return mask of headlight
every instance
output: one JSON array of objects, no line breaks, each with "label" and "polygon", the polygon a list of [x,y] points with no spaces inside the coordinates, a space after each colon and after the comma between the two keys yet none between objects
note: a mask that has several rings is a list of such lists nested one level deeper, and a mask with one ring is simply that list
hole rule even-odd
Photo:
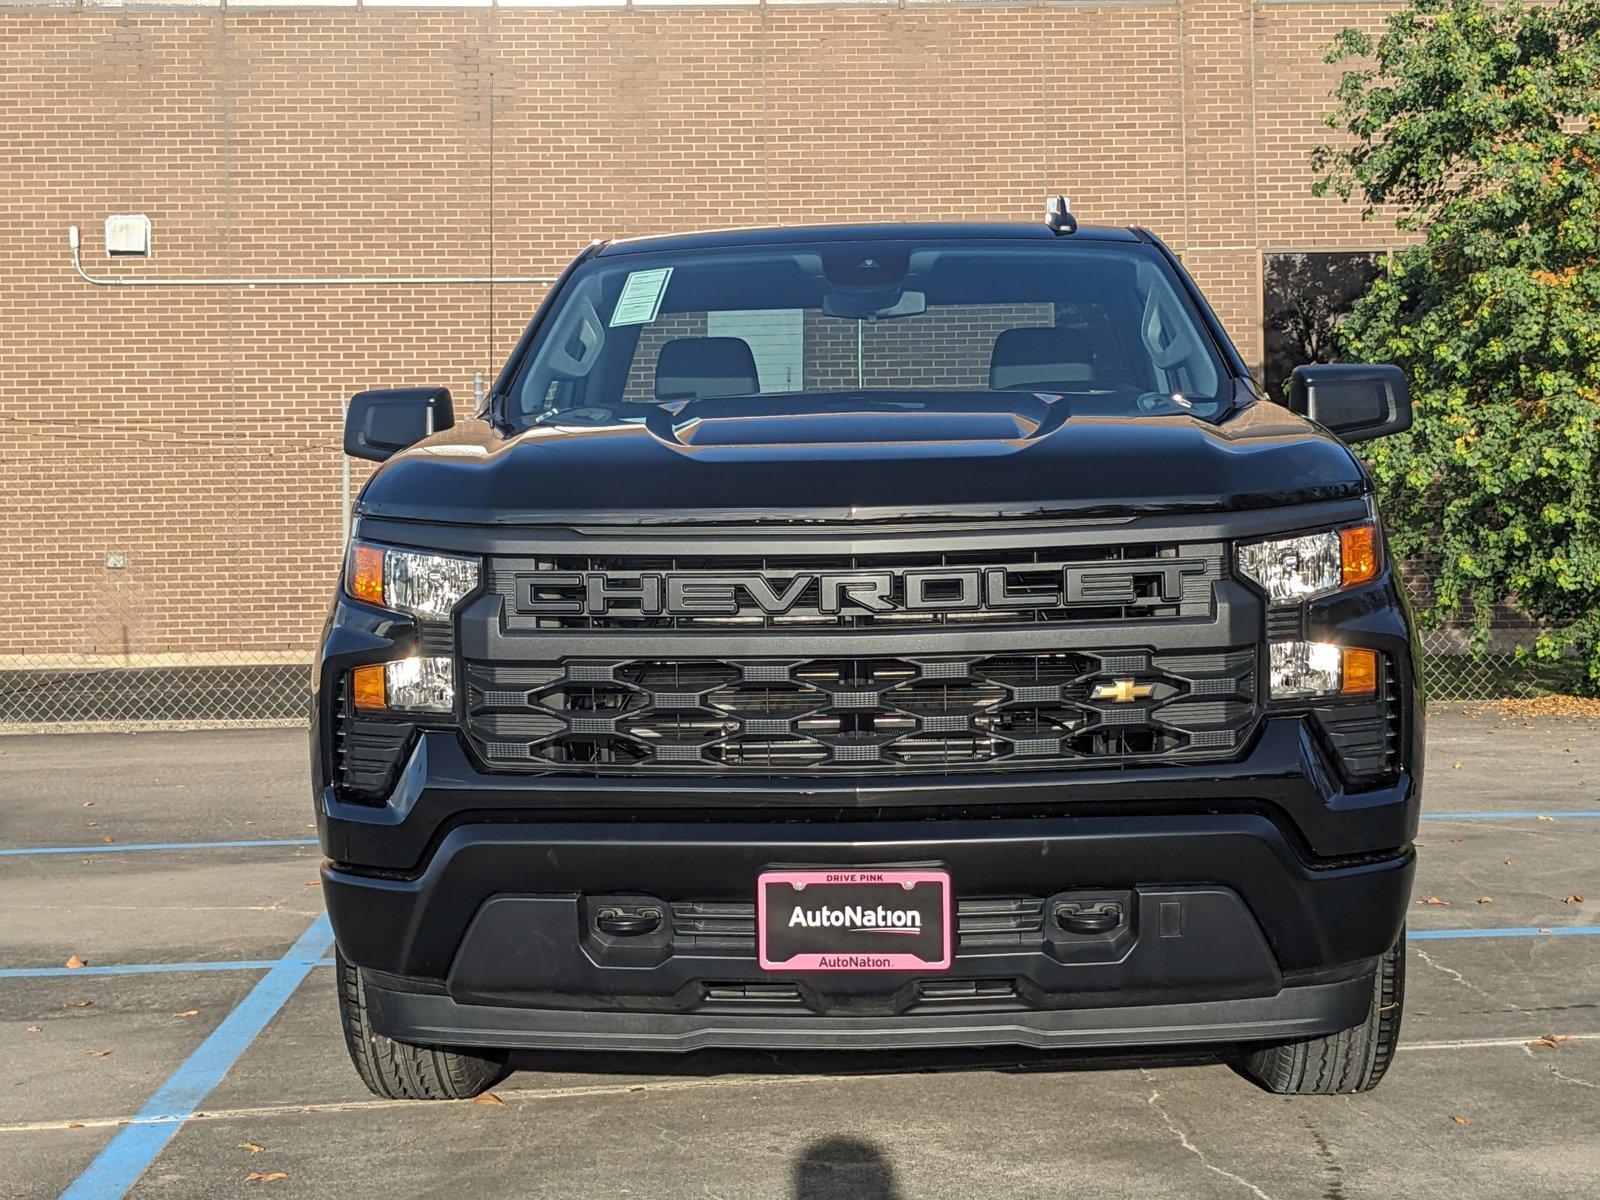
[{"label": "headlight", "polygon": [[414,657],[359,667],[352,672],[351,694],[356,708],[362,710],[450,713],[454,708],[453,663],[449,657]]},{"label": "headlight", "polygon": [[1341,530],[1238,545],[1236,555],[1239,571],[1265,589],[1272,603],[1281,603],[1320,596],[1370,581],[1379,574],[1375,523],[1365,523]]},{"label": "headlight", "polygon": [[1270,693],[1273,700],[1336,696],[1355,697],[1375,694],[1377,685],[1377,656],[1374,650],[1325,643],[1290,641],[1269,644],[1269,669]]},{"label": "headlight", "polygon": [[354,541],[346,574],[348,593],[358,600],[429,619],[447,619],[456,605],[479,585],[479,564],[476,559],[404,550]]}]

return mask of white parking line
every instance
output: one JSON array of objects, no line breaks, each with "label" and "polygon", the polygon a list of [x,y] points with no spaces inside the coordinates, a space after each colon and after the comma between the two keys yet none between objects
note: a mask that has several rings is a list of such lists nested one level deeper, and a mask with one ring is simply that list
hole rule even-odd
[{"label": "white parking line", "polygon": [[[1446,1040],[1402,1043],[1399,1048],[1400,1052],[1492,1048],[1523,1047],[1532,1046],[1537,1039],[1523,1037]],[[1600,1041],[1600,1033],[1588,1034],[1561,1035],[1564,1040],[1574,1042]]]}]

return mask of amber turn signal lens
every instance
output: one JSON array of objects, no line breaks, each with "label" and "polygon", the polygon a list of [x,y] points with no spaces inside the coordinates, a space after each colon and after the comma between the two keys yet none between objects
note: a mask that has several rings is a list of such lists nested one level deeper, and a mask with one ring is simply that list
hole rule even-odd
[{"label": "amber turn signal lens", "polygon": [[351,693],[355,707],[359,709],[383,709],[387,707],[385,680],[385,668],[383,664],[374,664],[355,668],[351,673]]},{"label": "amber turn signal lens", "polygon": [[1378,573],[1375,525],[1365,524],[1345,529],[1340,532],[1342,586],[1349,587],[1372,580]]},{"label": "amber turn signal lens", "polygon": [[1378,657],[1375,651],[1368,649],[1344,647],[1342,651],[1342,675],[1341,694],[1348,696],[1372,695],[1377,692],[1377,667]]},{"label": "amber turn signal lens", "polygon": [[360,600],[377,605],[382,605],[384,601],[384,555],[382,550],[375,547],[357,544],[353,549],[348,579],[348,587],[351,595]]}]

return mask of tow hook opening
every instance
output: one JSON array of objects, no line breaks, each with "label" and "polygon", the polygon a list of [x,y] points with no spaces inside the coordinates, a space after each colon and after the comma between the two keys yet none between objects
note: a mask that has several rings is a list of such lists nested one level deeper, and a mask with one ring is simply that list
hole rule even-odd
[{"label": "tow hook opening", "polygon": [[1069,933],[1084,936],[1101,936],[1112,933],[1121,928],[1126,919],[1126,907],[1120,900],[1061,900],[1052,905],[1052,919],[1057,927]]},{"label": "tow hook opening", "polygon": [[615,937],[635,937],[655,932],[662,924],[662,909],[653,906],[629,907],[602,907],[595,913],[595,927],[599,932]]}]

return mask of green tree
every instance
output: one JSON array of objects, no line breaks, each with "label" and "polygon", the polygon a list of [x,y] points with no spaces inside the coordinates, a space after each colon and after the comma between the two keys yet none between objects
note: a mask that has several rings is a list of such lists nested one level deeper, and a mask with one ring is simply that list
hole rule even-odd
[{"label": "green tree", "polygon": [[1397,554],[1428,566],[1436,598],[1423,615],[1434,622],[1466,616],[1483,642],[1496,602],[1511,598],[1547,626],[1535,652],[1550,660],[1575,649],[1584,659],[1588,689],[1600,692],[1600,542],[1595,503],[1600,456],[1600,1],[1571,0],[1534,5],[1463,0],[1413,0],[1377,38],[1346,28],[1329,49],[1328,62],[1346,64],[1327,123],[1347,136],[1313,156],[1317,193],[1359,199],[1367,217],[1383,209],[1421,240],[1401,250],[1339,330],[1346,358],[1400,363],[1410,374],[1418,418],[1412,432],[1373,444],[1372,462]]}]

